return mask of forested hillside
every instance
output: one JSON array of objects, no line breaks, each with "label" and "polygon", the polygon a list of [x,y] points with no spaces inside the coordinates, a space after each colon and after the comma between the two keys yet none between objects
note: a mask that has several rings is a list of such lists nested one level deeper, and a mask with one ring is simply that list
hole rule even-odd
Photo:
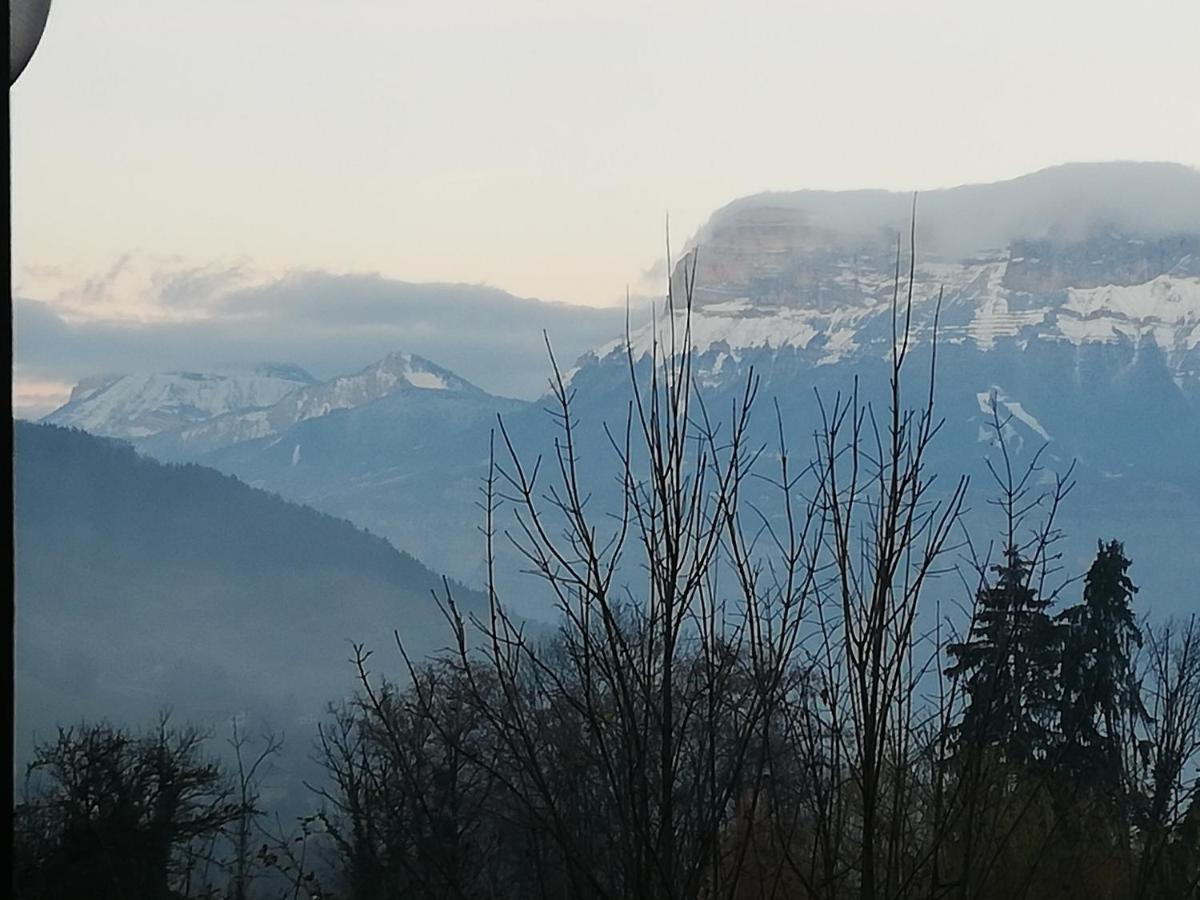
[{"label": "forested hillside", "polygon": [[352,642],[391,646],[393,627],[421,654],[445,644],[442,621],[431,594],[441,578],[379,537],[200,466],[168,466],[139,456],[125,444],[63,428],[16,423],[17,744],[23,748],[34,730],[44,735],[56,724],[99,713],[118,721],[144,722],[169,704],[178,718],[218,723],[238,713],[252,713],[284,731],[299,718],[316,716],[350,684]]}]

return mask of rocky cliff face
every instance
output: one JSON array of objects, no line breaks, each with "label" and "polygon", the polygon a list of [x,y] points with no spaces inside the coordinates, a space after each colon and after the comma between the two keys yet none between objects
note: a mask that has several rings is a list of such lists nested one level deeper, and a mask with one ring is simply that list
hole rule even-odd
[{"label": "rocky cliff face", "polygon": [[[796,349],[818,366],[887,353],[891,343],[891,310],[897,270],[905,281],[915,245],[913,304],[914,339],[929,340],[936,319],[943,342],[968,342],[987,352],[1000,342],[1105,343],[1125,348],[1129,356],[1146,340],[1158,345],[1182,390],[1200,399],[1200,172],[1182,166],[1113,164],[1061,167],[1009,182],[936,191],[917,198],[913,233],[913,198],[884,192],[771,194],[740,200],[717,212],[692,242],[672,275],[677,297],[694,278],[694,337],[702,351],[720,344],[732,352],[767,347]],[[1154,214],[1165,193],[1173,199]],[[649,330],[636,337],[648,346]]]}]

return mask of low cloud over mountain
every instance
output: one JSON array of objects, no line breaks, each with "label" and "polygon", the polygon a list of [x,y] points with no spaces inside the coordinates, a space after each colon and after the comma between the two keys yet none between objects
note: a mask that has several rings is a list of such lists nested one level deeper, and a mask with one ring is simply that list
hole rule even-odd
[{"label": "low cloud over mountain", "polygon": [[302,272],[230,290],[235,274],[182,268],[152,273],[143,279],[141,304],[134,315],[114,316],[115,305],[93,279],[44,299],[23,296],[20,283],[14,309],[17,388],[42,382],[70,383],[117,372],[253,367],[264,362],[283,360],[297,363],[321,378],[356,369],[400,346],[441,362],[494,394],[531,398],[544,391],[548,369],[543,331],[549,334],[559,358],[568,361],[623,331],[624,309],[602,309],[520,298],[489,286],[403,283],[374,275],[336,275],[324,272]]}]

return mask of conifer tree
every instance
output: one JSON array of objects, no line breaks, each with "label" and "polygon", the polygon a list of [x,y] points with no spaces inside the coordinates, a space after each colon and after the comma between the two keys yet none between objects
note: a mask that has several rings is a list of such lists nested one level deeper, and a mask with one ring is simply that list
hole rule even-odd
[{"label": "conifer tree", "polygon": [[1005,551],[1003,562],[992,567],[996,582],[981,588],[977,597],[977,614],[966,641],[949,645],[948,652],[954,661],[946,673],[953,677],[964,677],[968,703],[959,731],[960,741],[974,748],[994,748],[1003,761],[1029,766],[1044,758],[1053,740],[1054,711],[1057,707],[1057,673],[1060,648],[1060,628],[1047,612],[1051,601],[1040,596],[1032,582],[1033,563],[1022,555],[1021,550],[1011,544]]},{"label": "conifer tree", "polygon": [[1065,627],[1062,667],[1060,728],[1064,744],[1061,763],[1074,778],[1094,784],[1114,798],[1122,787],[1122,750],[1133,726],[1147,718],[1133,658],[1143,639],[1130,605],[1137,590],[1127,572],[1131,564],[1120,541],[1099,542],[1098,553],[1085,578],[1082,602],[1061,613],[1058,619]]}]

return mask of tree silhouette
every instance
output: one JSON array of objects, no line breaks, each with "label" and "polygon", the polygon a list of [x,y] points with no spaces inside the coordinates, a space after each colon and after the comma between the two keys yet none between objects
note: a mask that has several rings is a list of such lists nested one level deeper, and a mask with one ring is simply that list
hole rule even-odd
[{"label": "tree silhouette", "polygon": [[1137,589],[1127,573],[1131,564],[1120,541],[1100,542],[1097,555],[1086,574],[1082,602],[1061,613],[1058,619],[1065,627],[1061,674],[1062,686],[1060,728],[1065,746],[1062,761],[1063,769],[1079,783],[1088,783],[1115,801],[1125,792],[1126,776],[1123,751],[1135,727],[1147,719],[1134,658],[1144,639],[1130,606]]},{"label": "tree silhouette", "polygon": [[1057,707],[1057,674],[1061,632],[1048,612],[1051,601],[1040,596],[1033,582],[1034,564],[1012,545],[1005,549],[1003,562],[994,565],[995,583],[979,589],[978,610],[968,641],[951,644],[947,651],[954,661],[948,672],[952,677],[964,677],[969,700],[960,729],[961,740],[975,747],[995,748],[1003,762],[1029,767],[1044,759],[1053,742],[1053,717]]},{"label": "tree silhouette", "polygon": [[186,851],[209,842],[242,815],[223,767],[203,755],[204,734],[193,728],[174,729],[164,716],[156,729],[139,737],[104,723],[60,729],[55,741],[38,745],[28,773],[25,798],[14,810],[15,839],[13,877],[13,897],[52,900],[87,897],[115,900],[134,897],[156,900],[185,896],[195,855]]}]

